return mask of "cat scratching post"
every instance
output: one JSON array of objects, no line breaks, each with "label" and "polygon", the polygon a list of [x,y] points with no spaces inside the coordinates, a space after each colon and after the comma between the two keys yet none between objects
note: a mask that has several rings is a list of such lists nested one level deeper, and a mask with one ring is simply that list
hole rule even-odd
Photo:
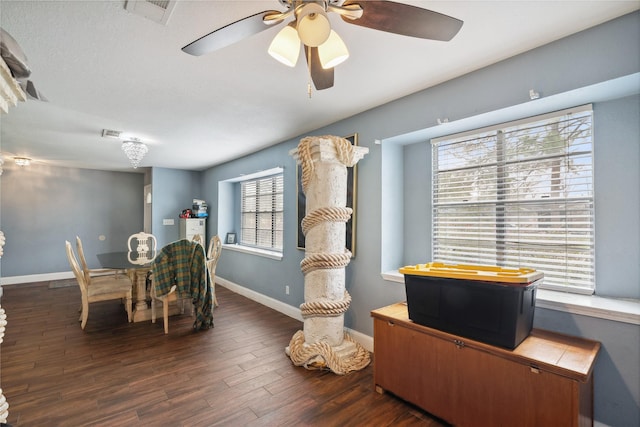
[{"label": "cat scratching post", "polygon": [[329,369],[338,375],[365,368],[370,362],[369,352],[351,338],[344,330],[344,314],[350,306],[351,298],[345,287],[345,268],[351,260],[351,254],[346,248],[346,224],[353,211],[346,207],[347,193],[347,167],[352,167],[368,152],[368,148],[354,146],[346,139],[333,136],[304,137],[296,149],[289,152],[302,167],[302,189],[306,196],[306,215],[302,221],[302,229],[305,236],[305,257],[301,263],[301,269],[304,275],[305,301],[300,307],[304,322],[304,329],[294,335],[286,352],[296,366],[303,366],[309,369]]}]

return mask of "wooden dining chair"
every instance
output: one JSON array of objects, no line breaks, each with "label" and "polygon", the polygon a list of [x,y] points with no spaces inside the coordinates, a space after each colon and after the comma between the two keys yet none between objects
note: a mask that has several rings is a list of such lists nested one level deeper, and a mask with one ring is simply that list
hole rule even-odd
[{"label": "wooden dining chair", "polygon": [[124,300],[129,322],[132,322],[132,284],[128,277],[123,275],[117,277],[113,276],[93,277],[82,270],[73,251],[71,243],[66,240],[66,254],[72,270],[80,288],[82,303],[80,319],[81,323],[81,328],[84,329],[88,319],[90,303],[115,299]]},{"label": "wooden dining chair", "polygon": [[216,268],[222,249],[222,243],[220,238],[218,235],[214,235],[210,240],[207,252],[207,259],[206,263],[209,276],[210,284],[213,300],[213,306],[218,306],[218,303],[215,292],[215,272]]},{"label": "wooden dining chair", "polygon": [[[213,311],[212,295],[209,294],[209,287],[207,280],[206,254],[202,245],[192,241],[184,239],[166,245],[155,259],[150,277],[152,281],[150,289],[151,301],[151,313],[152,323],[156,322],[156,301],[161,301],[163,309],[164,333],[168,335],[169,304],[175,301],[190,300],[199,307],[193,307],[191,315],[195,315],[196,321],[194,325],[212,323]],[[161,290],[164,295],[157,295],[158,286],[162,289],[169,289],[166,293]],[[184,314],[184,303],[181,310]]]},{"label": "wooden dining chair", "polygon": [[[168,330],[169,304],[177,301],[180,299],[176,291],[178,286],[173,285],[170,290],[166,295],[161,296],[157,295],[155,287],[152,282],[152,284],[150,287],[151,305],[152,315],[152,323],[156,323],[156,307],[155,300],[162,302],[163,311],[164,333],[168,335]],[[184,303],[183,301],[182,310],[182,315],[184,312]],[[153,278],[152,274],[150,278]]]},{"label": "wooden dining chair", "polygon": [[128,248],[129,252],[133,252],[144,253],[157,250],[157,241],[156,237],[152,234],[142,232],[131,235],[128,239]]},{"label": "wooden dining chair", "polygon": [[76,248],[77,252],[83,272],[90,275],[95,276],[113,275],[116,276],[123,271],[117,270],[105,268],[97,269],[90,269],[87,263],[84,252],[82,242],[79,236],[76,236]]}]

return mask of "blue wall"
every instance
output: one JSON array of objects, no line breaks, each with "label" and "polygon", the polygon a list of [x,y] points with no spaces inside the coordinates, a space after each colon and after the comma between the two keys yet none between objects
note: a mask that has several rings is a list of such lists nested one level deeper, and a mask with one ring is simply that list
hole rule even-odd
[{"label": "blue wall", "polygon": [[[127,238],[132,234],[142,230],[143,214],[143,189],[144,175],[139,173],[97,171],[93,170],[52,167],[35,163],[25,169],[6,163],[1,179],[1,196],[2,222],[1,227],[7,239],[2,260],[2,277],[23,276],[48,273],[69,272],[70,268],[64,248],[64,241],[68,240],[75,244],[76,234],[82,239],[85,252],[90,269],[100,267],[94,254],[126,249]],[[106,240],[100,240],[98,236],[104,236]]]},{"label": "blue wall", "polygon": [[[163,168],[153,168],[151,176],[152,190],[152,233],[156,236],[159,248],[179,239],[179,215],[183,209],[192,209],[193,199],[204,199],[208,202],[201,189],[202,173],[198,172]],[[163,225],[163,219],[174,219],[174,225]]]},{"label": "blue wall", "polygon": [[[229,250],[224,250],[216,271],[217,275],[270,297],[280,300],[293,306],[297,306],[304,300],[303,277],[299,267],[304,253],[296,248],[297,216],[296,199],[297,195],[296,184],[296,167],[294,159],[287,152],[296,147],[297,142],[291,141],[262,150],[258,154],[245,157],[205,171],[203,177],[203,191],[210,204],[210,210],[216,212],[221,209],[228,209],[228,206],[218,206],[218,182],[251,174],[276,167],[282,167],[285,182],[284,193],[284,225],[285,229],[283,259],[279,261]],[[224,239],[225,235],[230,229],[218,229],[218,224],[214,217],[209,219],[208,237],[218,234]],[[286,296],[284,290],[286,285],[290,285],[290,294]],[[224,265],[222,274],[218,268]]]},{"label": "blue wall", "polygon": [[595,204],[596,238],[596,293],[615,297],[640,298],[640,169],[640,97],[635,96],[601,103],[594,105]]}]

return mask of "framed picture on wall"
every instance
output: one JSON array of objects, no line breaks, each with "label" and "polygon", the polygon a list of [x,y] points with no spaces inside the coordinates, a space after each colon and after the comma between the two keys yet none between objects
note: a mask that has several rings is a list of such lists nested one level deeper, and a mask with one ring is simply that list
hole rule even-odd
[{"label": "framed picture on wall", "polygon": [[[346,225],[346,240],[345,238],[346,247],[355,258],[356,206],[357,172],[357,164],[352,167],[347,167],[347,197],[346,206],[353,210],[352,215]],[[302,190],[302,170],[300,165],[297,165],[297,223],[298,227],[297,238],[297,245],[298,249],[305,250],[305,237],[302,231],[301,223],[306,214],[306,197]],[[352,145],[358,146],[358,133],[345,137]]]}]

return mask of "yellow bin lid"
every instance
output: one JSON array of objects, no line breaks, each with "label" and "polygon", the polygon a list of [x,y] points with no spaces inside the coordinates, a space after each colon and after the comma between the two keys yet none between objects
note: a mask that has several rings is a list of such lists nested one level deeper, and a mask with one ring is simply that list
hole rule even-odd
[{"label": "yellow bin lid", "polygon": [[467,265],[458,264],[454,265],[436,262],[422,264],[418,264],[414,266],[406,266],[399,269],[400,274],[410,275],[434,277],[459,279],[517,284],[526,284],[531,283],[544,277],[544,273],[535,270],[530,268],[507,268],[495,266]]}]

